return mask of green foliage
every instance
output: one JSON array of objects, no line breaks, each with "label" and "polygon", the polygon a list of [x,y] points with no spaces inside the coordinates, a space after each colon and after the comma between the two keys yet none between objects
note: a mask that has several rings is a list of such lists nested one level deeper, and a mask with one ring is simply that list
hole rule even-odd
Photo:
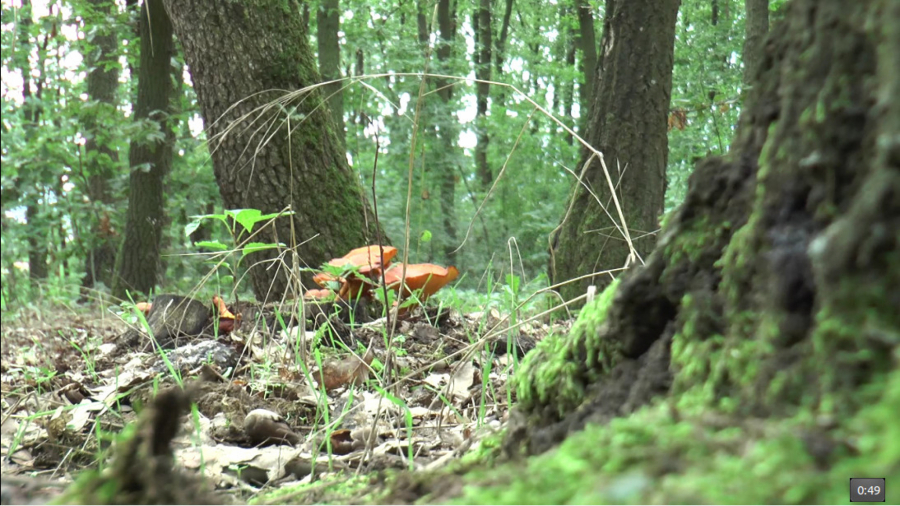
[{"label": "green foliage", "polygon": [[[479,290],[479,276],[508,254],[510,238],[515,238],[518,258],[515,275],[524,279],[541,280],[548,258],[547,235],[560,221],[573,180],[567,169],[576,170],[581,148],[561,126],[532,107],[526,96],[578,133],[584,135],[582,54],[567,58],[578,32],[578,18],[570,7],[543,2],[516,4],[501,55],[499,44],[504,2],[493,2],[493,80],[519,88],[491,86],[488,114],[476,127],[473,43],[474,4],[456,3],[457,32],[447,61],[439,63],[435,49],[419,41],[419,15],[432,35],[438,35],[433,2],[383,5],[364,0],[351,0],[341,5],[342,65],[346,77],[385,75],[348,83],[343,89],[348,156],[368,191],[375,175],[379,218],[393,243],[404,243],[407,205],[410,209],[410,255],[413,262],[453,263],[474,275],[462,278],[461,288]],[[32,96],[25,101],[21,84],[5,80],[2,98],[3,304],[47,294],[49,285],[65,286],[64,295],[70,298],[84,273],[88,254],[103,238],[98,219],[107,213],[115,242],[124,228],[129,170],[143,170],[127,164],[130,141],[156,139],[162,134],[155,121],[131,119],[139,45],[132,31],[136,11],[118,8],[111,16],[96,11],[86,0],[73,0],[70,10],[40,12],[3,6],[4,19],[20,20],[2,30],[3,68],[15,76],[28,75]],[[686,179],[696,158],[727,149],[740,106],[743,11],[738,2],[719,2],[719,16],[713,25],[710,2],[683,1],[677,31],[672,109],[685,113],[685,129],[673,128],[670,137],[668,210],[682,199]],[[190,288],[209,266],[192,253],[198,248],[220,249],[233,235],[204,222],[186,237],[182,232],[196,215],[210,215],[222,204],[212,171],[193,88],[187,83],[181,54],[172,61],[176,95],[170,114],[174,129],[174,161],[166,182],[163,286],[172,292]],[[115,107],[86,99],[86,78],[98,35],[115,33],[118,57],[98,64],[122,69]],[[37,252],[29,237],[46,238],[49,279],[35,283],[26,277],[29,253]],[[473,148],[481,131],[488,135],[487,162],[497,186],[483,186],[476,174]],[[438,78],[428,77],[417,118],[421,71],[461,78],[446,80],[453,93],[445,104],[435,92]],[[109,203],[90,198],[87,182],[96,170],[108,171]],[[118,160],[84,147],[89,139],[118,153]],[[602,26],[602,2],[592,2],[596,30]],[[373,175],[375,133],[380,143],[378,166]],[[316,16],[310,16],[310,38],[316,37]],[[33,125],[28,122],[29,111],[41,111]],[[499,268],[499,280],[513,272]],[[308,8],[315,13],[319,2],[311,1]],[[103,128],[86,129],[93,122]],[[416,129],[417,144],[410,145]]]}]

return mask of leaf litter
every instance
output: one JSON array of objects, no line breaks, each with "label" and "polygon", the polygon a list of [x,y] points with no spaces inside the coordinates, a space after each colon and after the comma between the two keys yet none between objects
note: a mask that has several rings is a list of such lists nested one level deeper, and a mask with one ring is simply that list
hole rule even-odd
[{"label": "leaf litter", "polygon": [[[182,320],[173,322],[142,306],[154,320],[151,330],[164,339],[151,339],[132,312],[57,315],[5,322],[2,331],[2,395],[3,423],[0,439],[4,492],[13,501],[47,500],[85,469],[96,469],[112,434],[118,433],[154,404],[156,393],[176,386],[175,374],[187,384],[197,411],[171,423],[180,429],[170,443],[177,467],[198,473],[233,500],[244,501],[264,491],[338,475],[387,469],[429,470],[449,464],[506,423],[510,400],[515,398],[507,383],[520,357],[551,332],[564,332],[567,322],[552,327],[534,320],[507,330],[509,319],[495,310],[464,315],[427,306],[413,309],[394,323],[382,317],[365,323],[344,322],[346,314],[331,310],[307,311],[308,321],[300,327],[295,303],[280,305],[231,305],[235,326],[216,335],[216,325],[205,325],[195,315],[217,318],[225,310],[192,299],[163,295],[156,297]],[[388,322],[395,325],[390,358],[387,351]],[[183,301],[192,312],[172,311],[172,301]],[[15,485],[6,486],[7,477],[15,477]],[[390,376],[383,368],[392,363]]]}]

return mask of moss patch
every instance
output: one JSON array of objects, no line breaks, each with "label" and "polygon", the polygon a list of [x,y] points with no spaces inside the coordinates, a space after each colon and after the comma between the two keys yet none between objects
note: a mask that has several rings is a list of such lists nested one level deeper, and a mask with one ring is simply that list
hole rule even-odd
[{"label": "moss patch", "polygon": [[[705,409],[702,402],[682,402],[672,399],[642,409],[629,417],[616,419],[604,426],[593,425],[570,437],[555,450],[522,462],[510,463],[500,468],[472,470],[465,478],[468,484],[452,502],[477,504],[660,503],[734,504],[739,503],[847,503],[849,476],[884,476],[889,481],[900,480],[900,427],[889,422],[900,405],[900,372],[896,368],[886,380],[878,383],[879,398],[838,427],[806,410],[786,419],[738,418],[724,412]],[[705,397],[702,384],[683,395]],[[896,502],[900,495],[891,495],[887,502]]]},{"label": "moss patch", "polygon": [[530,411],[545,405],[560,416],[578,406],[583,400],[586,385],[596,381],[600,375],[610,370],[616,364],[617,352],[611,341],[606,340],[602,329],[607,317],[607,311],[614,297],[618,280],[608,286],[600,295],[584,307],[568,336],[551,335],[538,344],[537,348],[526,357],[516,378],[515,386],[521,410]]}]

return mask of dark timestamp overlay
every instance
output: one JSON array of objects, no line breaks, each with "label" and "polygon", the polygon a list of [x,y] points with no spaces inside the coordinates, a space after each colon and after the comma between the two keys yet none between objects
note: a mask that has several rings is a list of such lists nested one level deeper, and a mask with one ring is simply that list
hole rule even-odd
[{"label": "dark timestamp overlay", "polygon": [[850,502],[886,502],[885,482],[885,478],[850,478]]}]

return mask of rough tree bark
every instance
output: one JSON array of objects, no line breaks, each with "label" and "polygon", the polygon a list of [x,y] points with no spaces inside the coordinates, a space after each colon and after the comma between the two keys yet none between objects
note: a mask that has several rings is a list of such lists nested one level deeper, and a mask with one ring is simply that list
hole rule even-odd
[{"label": "rough tree bark", "polygon": [[[332,81],[341,77],[340,62],[340,49],[338,33],[340,29],[340,0],[323,0],[317,11],[317,35],[319,66],[322,81]],[[337,133],[343,144],[345,140],[344,126],[343,83],[333,83],[323,87],[324,97],[328,97],[328,103]]]},{"label": "rough tree bark", "polygon": [[[300,266],[317,267],[329,259],[377,239],[375,222],[355,174],[350,170],[337,129],[319,91],[314,90],[287,103],[271,104],[284,97],[284,90],[297,91],[321,82],[307,37],[300,4],[269,0],[254,3],[252,7],[237,3],[208,0],[165,0],[189,67],[209,137],[215,175],[226,208],[254,208],[266,213],[276,213],[290,206],[296,215],[277,219],[275,226],[255,227],[253,241],[287,244],[299,256]],[[254,293],[259,300],[279,298],[287,291],[293,262],[289,254],[283,263],[278,250],[269,250],[247,256]],[[311,274],[302,274],[301,281],[307,286],[312,286]]]},{"label": "rough tree bark", "polygon": [[[602,45],[603,56],[597,64],[597,73],[600,77],[590,109],[591,115],[585,140],[604,154],[612,184],[618,187],[618,197],[634,247],[641,257],[652,251],[655,235],[638,238],[657,229],[659,215],[663,211],[667,152],[667,115],[671,92],[675,24],[680,0],[653,1],[649,0],[608,0],[606,4]],[[584,173],[583,182],[591,188],[596,198],[580,184],[575,185],[572,206],[552,239],[550,275],[554,283],[602,270],[622,267],[630,256],[624,228],[621,233],[610,221],[610,215],[619,228],[623,227],[610,194],[607,178],[599,161],[594,158]],[[605,286],[609,276],[599,276],[568,284],[560,290],[567,300],[584,293],[589,284]],[[591,159],[592,152],[585,150],[579,169]]]},{"label": "rough tree bark", "polygon": [[115,3],[109,0],[90,0],[88,4],[90,11],[87,16],[97,29],[91,43],[96,49],[86,55],[90,69],[87,78],[87,97],[93,104],[84,124],[87,133],[85,147],[85,166],[88,176],[87,194],[91,201],[94,221],[91,227],[91,246],[85,264],[85,276],[82,281],[83,288],[92,288],[97,281],[112,288],[117,249],[117,240],[111,224],[110,213],[115,202],[109,186],[119,167],[119,153],[109,145],[110,139],[105,135],[103,126],[105,122],[116,114],[116,110],[119,73],[117,27],[104,19],[115,14]]},{"label": "rough tree bark", "polygon": [[[486,81],[491,80],[492,54],[492,29],[491,0],[480,0],[473,18],[475,29],[475,39],[474,58],[476,79]],[[481,182],[482,189],[486,191],[493,181],[491,170],[488,164],[487,157],[488,146],[490,141],[487,122],[488,103],[490,96],[490,84],[479,82],[476,86],[476,99],[477,105],[476,118],[477,140],[475,152],[476,171]]]},{"label": "rough tree bark", "polygon": [[138,95],[134,110],[135,120],[149,119],[158,123],[161,135],[152,139],[137,139],[132,141],[129,153],[130,176],[129,187],[129,200],[124,235],[116,266],[116,277],[113,283],[113,296],[125,299],[128,291],[147,293],[158,284],[164,213],[164,179],[170,169],[172,161],[173,136],[168,117],[173,86],[171,76],[171,59],[174,54],[174,42],[172,26],[161,0],[145,0],[140,11],[139,29],[140,41],[140,60],[138,74]]},{"label": "rough tree bark", "polygon": [[762,56],[762,47],[763,39],[768,31],[769,19],[768,21],[769,0],[745,0],[745,39],[742,52],[742,56],[744,67],[743,81],[746,88],[754,79],[759,67]]}]

